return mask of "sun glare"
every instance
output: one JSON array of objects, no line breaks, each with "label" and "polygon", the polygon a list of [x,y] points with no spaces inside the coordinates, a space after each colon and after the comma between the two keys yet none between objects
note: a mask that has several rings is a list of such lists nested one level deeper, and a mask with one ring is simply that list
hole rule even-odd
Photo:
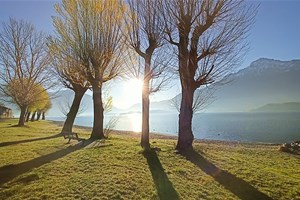
[{"label": "sun glare", "polygon": [[124,82],[122,88],[122,97],[120,101],[118,102],[116,102],[116,106],[125,109],[123,108],[127,108],[133,105],[134,104],[139,103],[141,102],[141,98],[143,83],[141,80],[137,79],[131,79],[131,80]]},{"label": "sun glare", "polygon": [[132,79],[130,80],[125,83],[126,87],[127,87],[132,90],[133,90],[134,93],[136,93],[140,94],[142,90],[143,84],[143,82],[141,80],[137,79]]}]

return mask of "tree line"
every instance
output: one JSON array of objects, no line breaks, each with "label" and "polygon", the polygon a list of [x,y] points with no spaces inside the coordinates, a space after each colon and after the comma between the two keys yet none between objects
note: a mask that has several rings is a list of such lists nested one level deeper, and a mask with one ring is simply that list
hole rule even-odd
[{"label": "tree line", "polygon": [[56,14],[53,18],[53,25],[55,29],[55,34],[48,36],[36,30],[31,23],[12,19],[2,25],[0,39],[0,90],[6,100],[15,103],[20,109],[19,125],[23,126],[29,113],[43,112],[50,108],[48,91],[53,85],[54,77],[66,87],[74,91],[74,98],[63,127],[62,132],[71,132],[82,98],[86,91],[90,89],[93,93],[94,119],[91,139],[100,139],[105,138],[103,123],[104,116],[103,87],[111,80],[117,77],[137,77],[143,80],[142,101],[142,123],[141,146],[145,149],[150,149],[149,134],[149,111],[150,101],[149,96],[167,86],[170,80],[179,79],[181,87],[181,102],[175,102],[179,109],[179,124],[177,150],[184,151],[192,148],[194,137],[192,130],[192,119],[196,108],[202,105],[207,99],[204,93],[198,92],[199,96],[195,96],[195,91],[219,82],[239,64],[249,45],[246,39],[255,16],[257,9],[248,2],[237,0],[82,0],[63,1],[55,5]]}]

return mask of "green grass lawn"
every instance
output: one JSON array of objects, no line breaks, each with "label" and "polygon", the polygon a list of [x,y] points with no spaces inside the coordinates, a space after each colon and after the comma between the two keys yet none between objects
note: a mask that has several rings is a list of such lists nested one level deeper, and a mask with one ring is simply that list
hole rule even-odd
[{"label": "green grass lawn", "polygon": [[[73,140],[70,145],[60,136],[55,135],[61,131],[61,125],[45,121],[27,123],[26,127],[14,127],[16,120],[0,121],[0,199],[151,199],[182,199],[186,200],[197,199],[300,199],[300,160],[299,156],[278,151],[278,146],[274,145],[242,144],[238,143],[201,141],[194,144],[195,150],[184,155],[177,154],[174,148],[176,140],[154,137],[151,141],[152,146],[161,149],[156,151],[143,152],[139,145],[139,138],[132,134],[126,134],[126,132],[112,133],[107,140],[97,141],[87,141],[83,144]],[[90,131],[86,129],[75,128],[81,138],[88,138]]]}]

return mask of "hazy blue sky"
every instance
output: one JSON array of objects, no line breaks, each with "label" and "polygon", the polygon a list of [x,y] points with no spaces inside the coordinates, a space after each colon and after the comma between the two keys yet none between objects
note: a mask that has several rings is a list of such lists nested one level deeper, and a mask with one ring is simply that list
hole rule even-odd
[{"label": "hazy blue sky", "polygon": [[[251,62],[259,58],[263,57],[283,60],[300,59],[300,0],[288,1],[289,0],[275,1],[269,0],[267,1],[251,1],[256,3],[260,3],[260,5],[255,24],[250,32],[250,35],[248,39],[250,43],[250,51],[246,56],[243,63],[240,67],[241,68],[247,67]],[[0,21],[7,21],[10,16],[19,19],[25,19],[32,22],[39,29],[51,33],[53,29],[52,24],[51,15],[55,14],[53,6],[56,1],[48,1],[44,0],[36,1],[28,1],[24,0],[14,1],[6,1],[0,0]],[[180,86],[175,86],[167,91],[161,92],[154,96],[153,100],[160,100],[170,98],[176,95],[179,91]],[[127,92],[121,90],[127,87],[122,86],[111,89],[116,104],[122,101]]]}]

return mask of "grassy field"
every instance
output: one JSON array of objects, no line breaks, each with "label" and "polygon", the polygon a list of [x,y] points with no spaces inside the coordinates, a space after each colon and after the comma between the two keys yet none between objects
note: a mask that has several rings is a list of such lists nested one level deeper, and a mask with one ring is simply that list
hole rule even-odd
[{"label": "grassy field", "polygon": [[[174,147],[176,140],[155,136],[151,139],[151,144],[158,149],[144,153],[139,146],[139,139],[137,134],[122,132],[110,134],[109,139],[100,141],[87,141],[83,144],[73,140],[69,145],[61,136],[57,136],[61,129],[61,125],[45,121],[27,123],[26,127],[14,127],[16,120],[0,121],[0,199],[148,199],[183,200],[203,199],[300,199],[300,157],[279,151],[277,145],[265,145],[222,142],[200,141],[194,144],[196,150],[182,155],[175,152]],[[75,128],[81,138],[88,138],[91,130]]]}]

